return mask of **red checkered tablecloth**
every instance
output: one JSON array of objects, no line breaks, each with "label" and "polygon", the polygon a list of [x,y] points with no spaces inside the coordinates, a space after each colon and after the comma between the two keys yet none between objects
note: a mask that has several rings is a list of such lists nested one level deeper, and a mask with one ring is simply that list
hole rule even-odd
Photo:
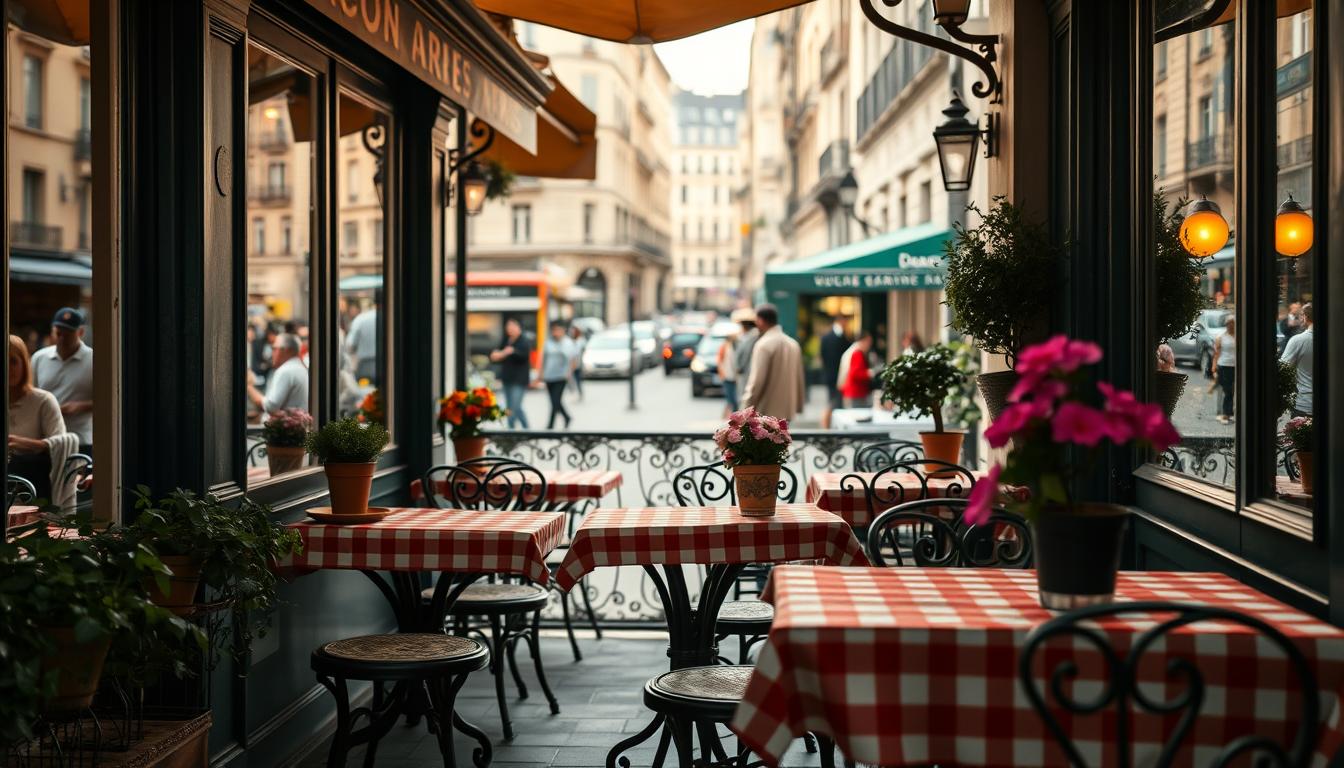
[{"label": "red checkered tablecloth", "polygon": [[848,525],[837,516],[808,505],[780,505],[772,517],[745,517],[734,507],[666,507],[597,509],[589,513],[575,534],[557,575],[557,586],[568,591],[586,574],[598,567],[628,565],[719,564],[821,559],[837,565],[867,565],[867,559]]},{"label": "red checkered tablecloth", "polygon": [[37,520],[40,514],[40,507],[29,505],[16,505],[9,508],[8,513],[8,527],[12,528],[18,526],[26,524]]},{"label": "red checkered tablecloth", "polygon": [[[830,473],[812,473],[806,489],[806,500],[820,508],[839,515],[852,525],[859,528],[867,527],[875,516],[869,509],[866,499],[866,488],[872,483],[876,472]],[[930,476],[925,482],[915,473],[884,472],[881,478],[878,493],[878,513],[898,504],[927,497],[968,497],[972,486],[964,476],[942,478]],[[971,473],[977,481],[985,475],[982,471]]]},{"label": "red checkered tablecloth", "polygon": [[550,577],[545,557],[557,546],[564,531],[564,514],[556,512],[507,512],[401,508],[379,522],[359,525],[331,525],[308,520],[290,524],[303,537],[303,554],[281,565],[282,570],[301,572],[324,569],[391,571],[450,571],[460,573],[515,573],[543,585]]},{"label": "red checkered tablecloth", "polygon": [[[620,487],[623,479],[620,471],[599,469],[589,470],[554,470],[540,469],[546,481],[546,501],[553,504],[578,502],[587,499],[600,499]],[[423,483],[421,479],[411,481],[410,489],[411,499],[423,499]],[[436,480],[441,494],[447,495],[447,478]]]},{"label": "red checkered tablecloth", "polygon": [[[845,754],[860,762],[885,765],[1032,766],[1068,764],[1018,686],[1018,653],[1029,630],[1055,615],[1038,606],[1034,571],[918,568],[822,568],[788,565],[775,568],[762,598],[776,605],[773,624],[731,728],[773,766],[793,739],[807,730],[830,735]],[[1168,634],[1140,669],[1144,681],[1153,669],[1151,695],[1162,701],[1186,690],[1182,685],[1163,685],[1167,652],[1197,660],[1207,685],[1202,713],[1177,764],[1208,765],[1218,749],[1242,735],[1288,735],[1294,725],[1288,706],[1298,692],[1282,658],[1243,627],[1206,621]],[[1238,610],[1266,620],[1296,642],[1314,666],[1321,692],[1325,735],[1320,746],[1329,755],[1341,741],[1340,693],[1344,688],[1344,633],[1220,574],[1139,572],[1119,574],[1117,601],[1157,600],[1195,603]],[[1108,713],[1064,722],[1090,765],[1110,765],[1113,759],[1115,718]],[[1099,694],[1104,673],[1100,655],[1084,641],[1076,640],[1071,652],[1080,669],[1074,694],[1084,701]],[[1135,715],[1134,765],[1148,765],[1173,724],[1146,715]],[[1151,617],[1134,614],[1097,623],[1118,650],[1127,648],[1127,638],[1151,626]],[[1064,640],[1045,645],[1053,664],[1064,657]]]}]

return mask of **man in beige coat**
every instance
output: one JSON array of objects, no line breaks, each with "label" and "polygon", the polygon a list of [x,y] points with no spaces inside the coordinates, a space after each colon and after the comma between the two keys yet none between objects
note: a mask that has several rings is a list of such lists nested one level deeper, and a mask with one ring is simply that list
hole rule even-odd
[{"label": "man in beige coat", "polygon": [[753,347],[749,375],[741,399],[742,407],[754,407],[758,412],[781,419],[792,419],[803,410],[806,398],[806,391],[801,349],[798,343],[779,328],[777,308],[767,302],[756,309],[756,321],[760,334]]}]

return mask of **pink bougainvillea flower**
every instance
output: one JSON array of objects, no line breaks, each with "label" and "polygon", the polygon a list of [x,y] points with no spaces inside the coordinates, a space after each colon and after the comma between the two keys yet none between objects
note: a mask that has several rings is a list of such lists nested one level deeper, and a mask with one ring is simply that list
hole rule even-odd
[{"label": "pink bougainvillea flower", "polygon": [[1007,444],[1012,437],[1024,431],[1030,424],[1033,419],[1048,417],[1053,404],[1043,400],[1018,403],[1006,407],[985,431],[985,438],[992,448],[1000,448]]},{"label": "pink bougainvillea flower", "polygon": [[1058,379],[1048,377],[1044,374],[1031,374],[1033,375],[1020,377],[1007,398],[1009,402],[1020,402],[1029,398],[1033,400],[1054,402],[1068,394],[1069,387],[1067,383]]},{"label": "pink bougainvillea flower", "polygon": [[1015,369],[1021,376],[1046,375],[1053,373],[1070,373],[1077,370],[1081,365],[1097,363],[1103,356],[1101,348],[1092,342],[1072,340],[1063,335],[1057,335],[1045,342],[1025,348],[1017,358]]},{"label": "pink bougainvillea flower", "polygon": [[998,483],[1002,470],[1001,466],[996,463],[988,471],[984,477],[975,483],[968,498],[968,504],[962,519],[968,525],[981,525],[988,522],[994,502],[998,495]]},{"label": "pink bougainvillea flower", "polygon": [[1087,446],[1096,446],[1107,434],[1107,417],[1102,411],[1075,401],[1061,403],[1051,422],[1053,441],[1062,443],[1067,442]]},{"label": "pink bougainvillea flower", "polygon": [[763,440],[769,438],[769,433],[759,422],[750,424],[749,429],[750,433],[754,438]]},{"label": "pink bougainvillea flower", "polygon": [[770,434],[770,439],[772,443],[779,444],[785,444],[787,439],[783,433],[777,431]]},{"label": "pink bougainvillea flower", "polygon": [[1136,412],[1134,432],[1137,436],[1151,444],[1158,453],[1163,452],[1180,441],[1181,437],[1179,433],[1167,418],[1160,405],[1149,403],[1142,403]]}]

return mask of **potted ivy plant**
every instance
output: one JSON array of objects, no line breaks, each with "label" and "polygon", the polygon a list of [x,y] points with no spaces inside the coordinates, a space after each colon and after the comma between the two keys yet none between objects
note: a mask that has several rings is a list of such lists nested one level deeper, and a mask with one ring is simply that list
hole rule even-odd
[{"label": "potted ivy plant", "polygon": [[[934,430],[919,432],[925,458],[951,464],[959,464],[965,434],[963,430],[945,428],[943,406],[964,383],[964,377],[956,363],[954,349],[941,344],[935,344],[919,352],[900,356],[888,363],[880,375],[883,402],[891,402],[898,413],[922,417],[933,416]],[[929,464],[929,471],[934,471],[937,465]]]},{"label": "potted ivy plant", "polygon": [[449,427],[449,436],[453,443],[457,463],[485,456],[487,439],[480,429],[483,423],[503,419],[507,412],[498,403],[494,393],[489,387],[478,387],[470,390],[456,390],[439,401],[438,424],[440,428]]},{"label": "potted ivy plant", "polygon": [[951,314],[951,327],[970,338],[981,351],[1005,356],[1010,370],[978,374],[977,381],[991,419],[997,418],[1017,377],[1012,369],[1019,353],[1033,336],[1039,337],[1044,322],[1043,311],[1054,299],[1065,247],[1052,241],[1047,229],[1001,195],[994,198],[994,206],[984,215],[974,204],[967,208],[981,219],[975,227],[954,226],[955,235],[945,243],[946,262],[945,295]]},{"label": "potted ivy plant", "polygon": [[773,516],[776,508],[781,467],[786,462],[791,441],[787,421],[759,413],[752,406],[729,415],[728,423],[716,431],[713,438],[722,455],[724,466],[732,470],[739,511],[745,516],[762,517]]},{"label": "potted ivy plant", "polygon": [[963,519],[968,526],[990,523],[991,509],[1000,496],[999,483],[1030,489],[1026,500],[1009,503],[1032,523],[1040,600],[1043,607],[1063,610],[1111,600],[1129,513],[1125,506],[1084,501],[1073,496],[1074,480],[1092,468],[1106,441],[1118,447],[1138,443],[1161,453],[1181,438],[1158,404],[1139,402],[1132,393],[1118,389],[1105,382],[1088,385],[1085,367],[1102,360],[1102,350],[1095,344],[1056,336],[1047,342],[1024,349],[1017,359],[1018,380],[1008,397],[1009,404],[984,434],[988,444],[998,449],[1013,443],[1004,462],[994,464],[971,492]]},{"label": "potted ivy plant", "polygon": [[333,513],[337,515],[361,515],[367,512],[375,461],[389,441],[389,433],[378,420],[364,423],[353,417],[330,422],[308,435],[304,446],[323,466],[327,477]]},{"label": "potted ivy plant", "polygon": [[[1181,213],[1187,201],[1181,200],[1169,210],[1164,194],[1159,191],[1153,195],[1154,235],[1154,278],[1158,289],[1154,297],[1154,322],[1158,344],[1191,333],[1199,311],[1206,303],[1199,284],[1201,273],[1199,265],[1182,244],[1180,236]],[[1167,418],[1171,417],[1188,381],[1188,375],[1172,370],[1164,370],[1162,357],[1159,353],[1153,395],[1163,408]]]},{"label": "potted ivy plant", "polygon": [[306,410],[298,408],[288,408],[273,413],[264,421],[262,433],[265,444],[270,476],[275,476],[296,470],[302,467],[306,454],[304,443],[308,433],[313,429],[313,419]]}]

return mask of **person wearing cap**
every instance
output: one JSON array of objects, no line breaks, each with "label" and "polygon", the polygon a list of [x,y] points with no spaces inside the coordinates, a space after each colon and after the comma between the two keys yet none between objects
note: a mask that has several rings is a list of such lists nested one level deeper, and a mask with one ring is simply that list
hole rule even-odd
[{"label": "person wearing cap", "polygon": [[85,318],[82,312],[76,308],[65,307],[57,311],[52,321],[52,335],[54,343],[35,352],[32,357],[34,385],[39,389],[50,392],[59,402],[66,429],[79,437],[79,452],[93,456],[93,349],[83,342]]}]

